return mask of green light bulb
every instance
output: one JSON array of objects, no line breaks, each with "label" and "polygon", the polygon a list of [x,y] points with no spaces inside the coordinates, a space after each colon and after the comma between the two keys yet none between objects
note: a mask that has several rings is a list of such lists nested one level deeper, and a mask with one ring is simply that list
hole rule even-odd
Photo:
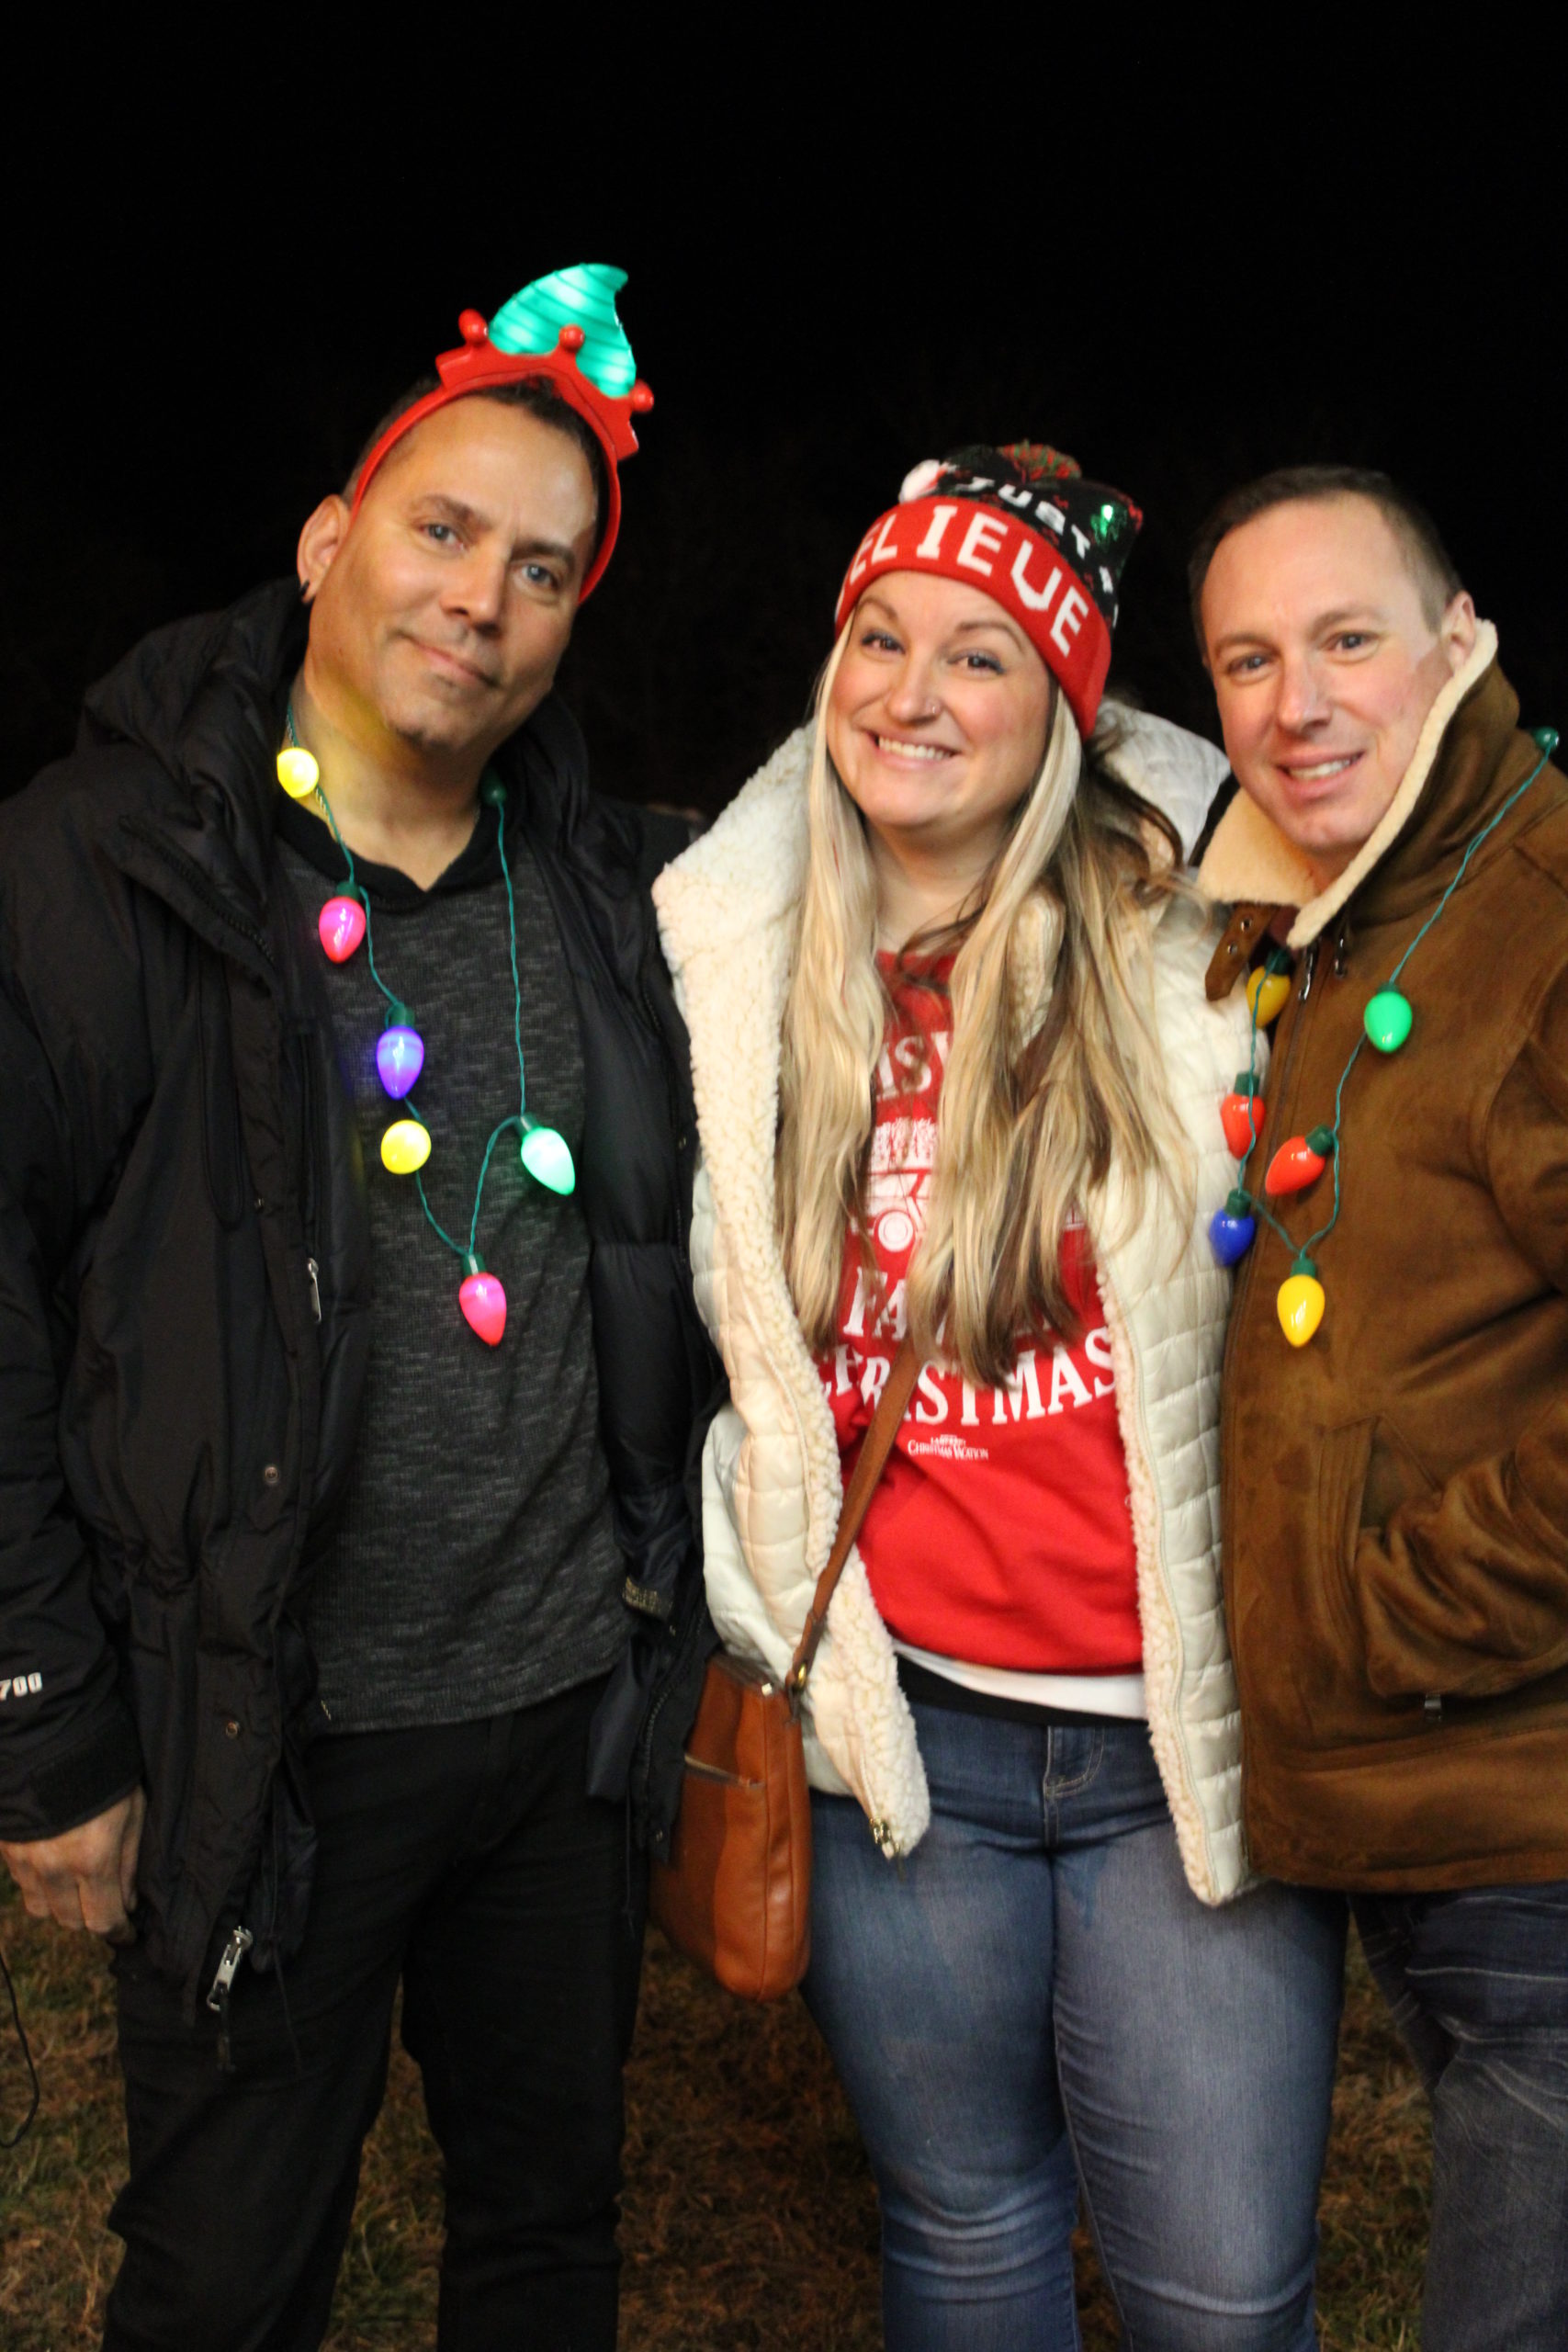
[{"label": "green light bulb", "polygon": [[1090,532],[1102,545],[1106,545],[1119,536],[1122,526],[1122,510],[1111,502],[1106,502],[1099,507],[1091,517],[1089,525]]},{"label": "green light bulb", "polygon": [[1363,1017],[1363,1025],[1369,1041],[1381,1052],[1387,1054],[1397,1052],[1408,1039],[1413,1026],[1413,1010],[1407,999],[1397,989],[1388,987],[1375,994],[1368,1003]]},{"label": "green light bulb", "polygon": [[585,339],[578,356],[578,367],[606,396],[618,398],[629,392],[637,378],[636,362],[615,310],[615,294],[626,283],[626,273],[605,265],[584,264],[546,275],[517,292],[489,322],[489,339],[496,349],[509,353],[544,354],[555,351],[561,327],[570,325],[582,329]]},{"label": "green light bulb", "polygon": [[575,1169],[569,1145],[557,1130],[524,1114],[522,1117],[523,1134],[520,1157],[525,1170],[540,1184],[561,1196],[570,1195],[575,1189]]}]

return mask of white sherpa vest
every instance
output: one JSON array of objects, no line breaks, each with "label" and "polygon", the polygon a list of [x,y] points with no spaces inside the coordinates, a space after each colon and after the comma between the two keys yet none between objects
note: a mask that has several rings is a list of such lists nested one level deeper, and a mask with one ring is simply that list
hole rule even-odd
[{"label": "white sherpa vest", "polygon": [[[726,1645],[781,1673],[798,1637],[830,1546],[841,1502],[841,1470],[829,1404],[797,1324],[774,1231],[774,1159],[782,1018],[793,959],[807,837],[806,779],[811,730],[800,729],[654,887],[663,941],[690,1035],[703,1159],[696,1182],[692,1257],[699,1305],[730,1378],[730,1400],[709,1431],[704,1461],[704,1539],[711,1613]],[[1247,1057],[1247,1015],[1238,999],[1215,1007],[1205,1001],[1204,978],[1213,936],[1190,903],[1164,910],[1154,942],[1156,1014],[1174,1105],[1190,1136],[1197,1170],[1196,1217],[1190,1234],[1176,1232],[1168,1212],[1133,1224],[1131,1239],[1106,1249],[1092,1232],[1131,1224],[1113,1193],[1091,1232],[1095,1239],[1129,1476],[1152,1741],[1171,1806],[1187,1875],[1196,1894],[1212,1904],[1235,1894],[1247,1879],[1239,1815],[1239,1723],[1219,1591],[1219,1379],[1230,1279],[1213,1263],[1205,1226],[1234,1181],[1219,1101]],[[815,1787],[854,1794],[889,1854],[908,1851],[928,1826],[931,1804],[910,1713],[857,1549],[851,1551],[810,1679],[806,1739]],[[1190,846],[1224,763],[1207,744],[1139,713],[1114,763],[1127,783],[1173,816]]]}]

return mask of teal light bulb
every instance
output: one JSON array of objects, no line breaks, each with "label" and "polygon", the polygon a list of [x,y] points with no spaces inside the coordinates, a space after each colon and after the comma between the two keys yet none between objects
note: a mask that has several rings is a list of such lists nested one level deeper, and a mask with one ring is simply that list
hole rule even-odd
[{"label": "teal light bulb", "polygon": [[514,294],[489,323],[490,341],[496,349],[510,353],[545,354],[555,351],[562,326],[581,327],[585,338],[576,360],[581,370],[607,396],[617,399],[630,392],[637,374],[631,348],[615,310],[615,295],[627,280],[625,272],[605,265],[587,264],[547,274]]},{"label": "teal light bulb", "polygon": [[1365,1009],[1363,1023],[1366,1035],[1376,1049],[1384,1054],[1396,1053],[1409,1038],[1413,1025],[1413,1010],[1407,999],[1397,989],[1388,987],[1374,995]]},{"label": "teal light bulb", "polygon": [[544,1187],[564,1197],[575,1190],[575,1169],[570,1149],[558,1131],[523,1114],[521,1159],[525,1170]]}]

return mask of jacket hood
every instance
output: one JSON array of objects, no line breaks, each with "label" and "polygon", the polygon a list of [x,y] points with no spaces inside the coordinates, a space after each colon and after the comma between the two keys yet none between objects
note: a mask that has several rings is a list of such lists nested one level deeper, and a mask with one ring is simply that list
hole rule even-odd
[{"label": "jacket hood", "polygon": [[220,881],[259,902],[264,891],[267,844],[272,830],[273,763],[285,689],[304,651],[308,625],[292,583],[279,582],[256,590],[227,611],[187,618],[156,630],[140,642],[85,697],[78,744],[81,751],[127,745],[145,752],[195,805],[175,820],[186,839],[180,844]]},{"label": "jacket hood", "polygon": [[1218,825],[1199,873],[1199,887],[1212,901],[1298,909],[1286,943],[1294,951],[1309,945],[1354,897],[1370,912],[1395,916],[1421,904],[1448,880],[1480,823],[1519,778],[1500,756],[1517,721],[1518,703],[1497,665],[1498,636],[1492,623],[1481,621],[1471,656],[1440,691],[1428,714],[1408,767],[1384,816],[1346,870],[1320,892],[1303,854],[1245,792],[1238,792]]},{"label": "jacket hood", "polygon": [[1216,795],[1229,769],[1224,753],[1205,740],[1155,715],[1108,700],[1103,708],[1115,726],[1111,742],[1101,757],[1104,767],[1116,779],[1170,820],[1179,835],[1184,858],[1190,859]]}]

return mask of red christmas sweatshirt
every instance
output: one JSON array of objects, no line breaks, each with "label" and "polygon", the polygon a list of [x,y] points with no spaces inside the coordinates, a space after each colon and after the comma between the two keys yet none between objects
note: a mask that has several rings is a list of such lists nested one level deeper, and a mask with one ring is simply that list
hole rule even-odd
[{"label": "red christmas sweatshirt", "polygon": [[[926,1364],[858,1540],[876,1605],[897,1641],[945,1658],[1021,1672],[1090,1675],[1137,1673],[1142,1663],[1134,1545],[1109,1340],[1088,1238],[1080,1224],[1065,1235],[1061,1272],[1083,1330],[1072,1346],[1046,1334],[1023,1339],[1005,1388],[978,1388],[935,1362]],[[905,1329],[905,1276],[923,1227],[935,1154],[938,1098],[952,1031],[946,994],[905,976],[895,983],[896,1019],[882,1057],[866,1213],[881,1286],[871,1281],[858,1238],[847,1238],[835,1349],[818,1363],[830,1399],[847,1477]],[[937,964],[931,978],[944,983],[950,966]]]}]

